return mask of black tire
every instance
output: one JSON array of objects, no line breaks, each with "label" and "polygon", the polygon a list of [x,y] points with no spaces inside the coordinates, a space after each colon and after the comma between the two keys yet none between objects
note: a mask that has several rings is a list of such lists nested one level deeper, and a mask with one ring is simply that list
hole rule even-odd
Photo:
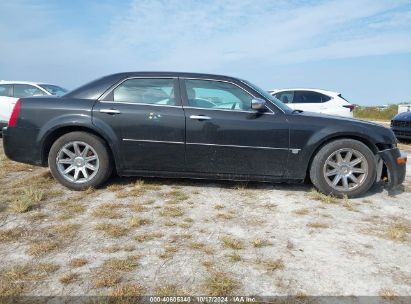
[{"label": "black tire", "polygon": [[[96,188],[102,185],[110,176],[113,170],[112,162],[108,151],[108,147],[102,139],[96,135],[85,132],[76,131],[76,132],[67,133],[56,140],[51,147],[48,158],[48,162],[51,173],[55,179],[68,188],[74,190],[79,191],[87,189],[91,187]],[[72,142],[82,142],[88,144],[97,154],[99,164],[95,174],[90,180],[80,183],[71,182],[65,178],[58,168],[57,161],[58,153],[63,147]]]},{"label": "black tire", "polygon": [[[366,145],[359,141],[351,139],[339,139],[326,144],[317,152],[312,161],[310,168],[310,178],[315,187],[321,192],[328,195],[333,195],[339,197],[346,195],[348,197],[354,197],[362,195],[372,187],[376,179],[376,170],[377,166],[376,159],[373,153]],[[367,174],[360,175],[361,181],[355,188],[346,190],[340,189],[336,189],[329,184],[331,177],[328,180],[325,173],[327,169],[326,164],[328,158],[339,151],[344,151],[344,149],[351,149],[363,155],[365,160],[364,166],[367,166]],[[336,187],[343,187],[337,185]],[[354,184],[350,184],[351,187]]]}]

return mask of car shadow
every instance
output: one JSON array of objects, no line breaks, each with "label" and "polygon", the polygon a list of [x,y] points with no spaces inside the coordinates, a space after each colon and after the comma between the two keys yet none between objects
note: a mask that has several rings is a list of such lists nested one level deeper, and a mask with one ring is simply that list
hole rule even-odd
[{"label": "car shadow", "polygon": [[122,185],[126,186],[136,182],[136,181],[141,180],[147,184],[166,185],[174,187],[182,187],[189,186],[205,188],[216,187],[214,188],[233,189],[242,189],[242,188],[250,190],[274,190],[292,191],[307,192],[314,187],[312,184],[307,182],[301,183],[284,183],[245,181],[214,180],[202,179],[175,178],[147,177],[121,177],[114,174],[106,183],[105,187],[113,185]]},{"label": "car shadow", "polygon": [[[146,184],[165,185],[173,187],[184,187],[188,186],[204,188],[210,188],[210,187],[236,190],[237,189],[260,190],[275,190],[295,192],[303,192],[307,193],[314,188],[313,184],[307,180],[302,183],[290,183],[256,182],[217,180],[197,179],[179,178],[143,177],[121,177],[114,174],[106,183],[105,188],[114,185],[118,185],[127,186],[141,180]],[[366,198],[374,195],[383,193],[386,190],[383,183],[377,183],[372,186],[370,190],[356,198]],[[389,196],[394,197],[401,194],[405,191],[405,185],[400,185],[387,191]]]}]

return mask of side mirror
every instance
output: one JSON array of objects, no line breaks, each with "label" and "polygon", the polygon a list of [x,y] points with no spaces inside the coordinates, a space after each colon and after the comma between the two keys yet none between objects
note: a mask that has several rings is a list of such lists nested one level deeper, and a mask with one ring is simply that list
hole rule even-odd
[{"label": "side mirror", "polygon": [[265,107],[266,101],[262,99],[258,98],[253,98],[255,99],[252,99],[251,103],[251,107],[253,110],[262,111]]}]

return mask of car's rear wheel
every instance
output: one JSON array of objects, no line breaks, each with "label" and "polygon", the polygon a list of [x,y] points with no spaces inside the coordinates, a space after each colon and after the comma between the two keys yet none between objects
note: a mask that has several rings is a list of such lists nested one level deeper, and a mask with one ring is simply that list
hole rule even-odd
[{"label": "car's rear wheel", "polygon": [[349,197],[353,197],[361,195],[370,189],[376,179],[376,162],[373,152],[364,144],[356,140],[348,139],[340,139],[329,143],[322,147],[314,157],[310,169],[310,177],[312,182],[317,189],[324,193],[339,196],[347,195]]},{"label": "car's rear wheel", "polygon": [[73,190],[83,190],[92,187],[97,187],[104,183],[110,175],[112,171],[112,167],[108,150],[104,141],[97,136],[84,132],[71,132],[62,136],[54,142],[50,150],[48,161],[51,172],[54,178],[58,180],[63,185]]}]

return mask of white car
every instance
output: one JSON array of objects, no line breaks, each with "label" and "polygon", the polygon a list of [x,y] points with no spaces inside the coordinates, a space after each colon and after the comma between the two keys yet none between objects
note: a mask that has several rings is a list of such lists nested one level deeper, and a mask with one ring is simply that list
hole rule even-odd
[{"label": "white car", "polygon": [[355,106],[351,104],[346,100],[345,100],[340,93],[318,89],[308,89],[298,88],[296,89],[278,89],[270,90],[269,93],[293,109],[314,112],[316,112],[333,115],[337,115],[347,117],[353,117],[353,111]]},{"label": "white car", "polygon": [[1,133],[2,128],[6,126],[9,120],[11,113],[16,102],[20,98],[36,96],[42,96],[51,95],[60,96],[65,94],[67,90],[58,86],[49,84],[41,83],[28,82],[18,81],[0,81],[0,133]]}]

